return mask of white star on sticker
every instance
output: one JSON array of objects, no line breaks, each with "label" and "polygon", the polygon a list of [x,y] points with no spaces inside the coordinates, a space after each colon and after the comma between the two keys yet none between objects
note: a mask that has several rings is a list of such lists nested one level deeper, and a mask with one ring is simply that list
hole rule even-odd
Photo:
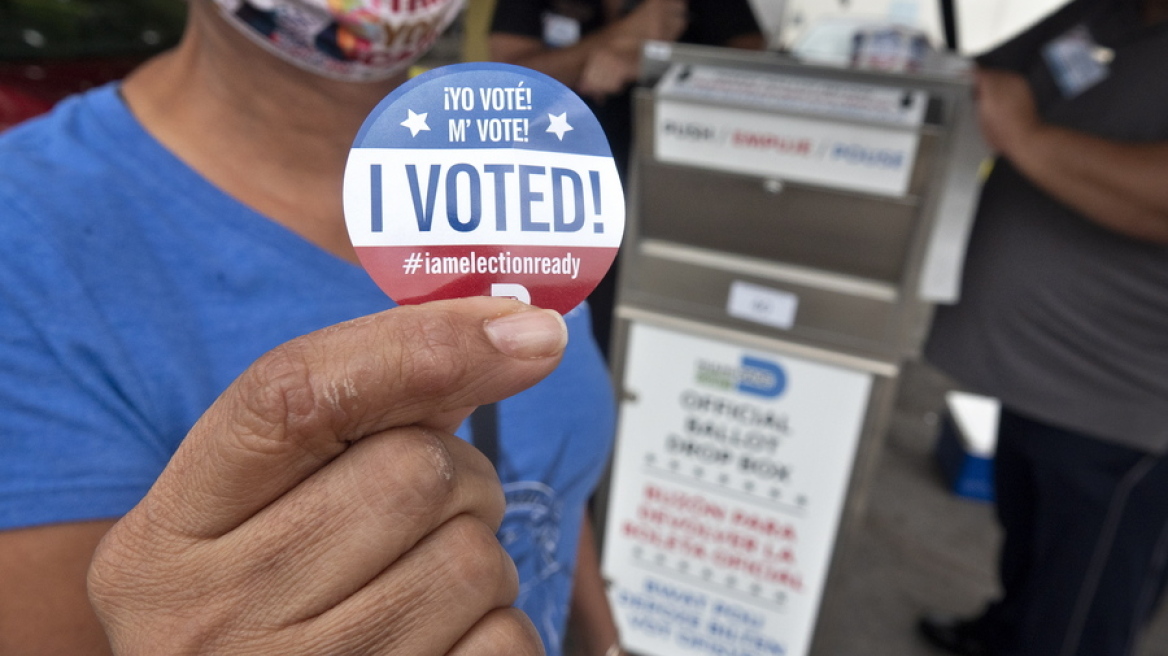
[{"label": "white star on sticker", "polygon": [[565,133],[575,129],[567,123],[566,112],[559,115],[548,114],[550,124],[546,132],[554,133],[562,141]]},{"label": "white star on sticker", "polygon": [[416,137],[420,131],[429,131],[430,129],[426,122],[428,113],[417,114],[411,108],[408,112],[409,116],[407,120],[403,121],[401,125],[410,129],[412,137]]}]

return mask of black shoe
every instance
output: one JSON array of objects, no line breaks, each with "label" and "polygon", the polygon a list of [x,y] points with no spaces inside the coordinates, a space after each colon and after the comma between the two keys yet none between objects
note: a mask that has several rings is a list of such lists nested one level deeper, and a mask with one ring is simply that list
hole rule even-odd
[{"label": "black shoe", "polygon": [[939,648],[960,656],[990,656],[990,651],[987,645],[977,618],[967,619],[935,615],[926,615],[918,621],[918,632],[931,644]]}]

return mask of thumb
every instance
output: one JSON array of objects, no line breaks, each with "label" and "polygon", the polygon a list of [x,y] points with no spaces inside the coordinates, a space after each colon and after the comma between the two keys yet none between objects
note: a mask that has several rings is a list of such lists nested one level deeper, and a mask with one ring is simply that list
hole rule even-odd
[{"label": "thumb", "polygon": [[556,367],[567,341],[567,330],[560,315],[507,299],[480,297],[397,308],[328,328],[284,344],[260,358],[229,387],[196,424],[137,511],[146,515],[157,526],[193,538],[212,538],[228,533],[364,437],[395,427],[417,424],[436,425],[476,405],[499,401],[536,383]]}]

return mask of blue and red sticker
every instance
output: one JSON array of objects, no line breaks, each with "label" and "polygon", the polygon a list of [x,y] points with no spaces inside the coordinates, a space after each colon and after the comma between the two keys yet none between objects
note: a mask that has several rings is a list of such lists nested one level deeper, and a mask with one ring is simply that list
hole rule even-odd
[{"label": "blue and red sticker", "polygon": [[577,95],[556,80],[527,68],[497,63],[469,63],[442,67],[413,78],[386,97],[366,119],[350,152],[344,179],[344,209],[350,237],[361,263],[380,287],[400,305],[476,295],[508,296],[565,314],[586,298],[612,265],[624,234],[625,196],[604,132],[590,110]]}]

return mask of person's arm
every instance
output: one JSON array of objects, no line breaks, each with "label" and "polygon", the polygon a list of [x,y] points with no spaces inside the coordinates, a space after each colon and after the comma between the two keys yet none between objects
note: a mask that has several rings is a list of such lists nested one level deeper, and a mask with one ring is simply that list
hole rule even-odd
[{"label": "person's arm", "polygon": [[34,528],[0,531],[0,599],[0,653],[27,656],[108,656],[111,652],[104,633],[88,600],[85,584],[86,573],[96,547],[114,520],[58,524]]},{"label": "person's arm", "polygon": [[500,400],[533,385],[558,366],[568,335],[560,316],[507,299],[480,297],[399,308],[328,328],[276,348],[247,369],[200,418],[145,498],[109,530],[96,551],[88,576],[90,597],[116,654],[409,654],[413,656],[535,656],[543,651],[531,621],[512,606],[519,587],[514,564],[495,536],[506,505],[497,475],[483,454],[451,433],[475,406]]},{"label": "person's arm", "polygon": [[602,49],[606,39],[602,34],[597,33],[584,38],[572,46],[561,48],[548,48],[538,38],[506,33],[493,33],[488,38],[488,47],[491,60],[519,65],[544,73],[566,85],[573,88],[577,86],[580,75],[590,57],[597,51]]},{"label": "person's arm", "polygon": [[[524,66],[544,73],[573,88],[579,89],[582,74],[591,59],[600,53],[633,62],[633,71],[639,59],[641,46],[645,40],[675,40],[684,30],[687,25],[685,0],[646,0],[628,15],[582,38],[575,44],[559,48],[546,47],[541,39],[532,36],[496,31],[489,36],[488,43],[491,58],[496,61]],[[618,89],[632,80],[627,77],[618,81]]]},{"label": "person's arm", "polygon": [[986,141],[1033,183],[1050,195],[1103,227],[1137,239],[1168,244],[1168,142],[1131,143],[1115,141],[1044,123],[1037,112],[1033,95],[1025,79],[1016,73],[993,70],[978,70],[976,81],[979,119]]},{"label": "person's arm", "polygon": [[605,583],[601,575],[599,555],[590,518],[586,515],[583,520],[579,540],[577,563],[574,579],[570,616],[571,620],[570,629],[576,649],[576,656],[623,656],[625,652],[619,648],[619,633],[608,601]]}]

